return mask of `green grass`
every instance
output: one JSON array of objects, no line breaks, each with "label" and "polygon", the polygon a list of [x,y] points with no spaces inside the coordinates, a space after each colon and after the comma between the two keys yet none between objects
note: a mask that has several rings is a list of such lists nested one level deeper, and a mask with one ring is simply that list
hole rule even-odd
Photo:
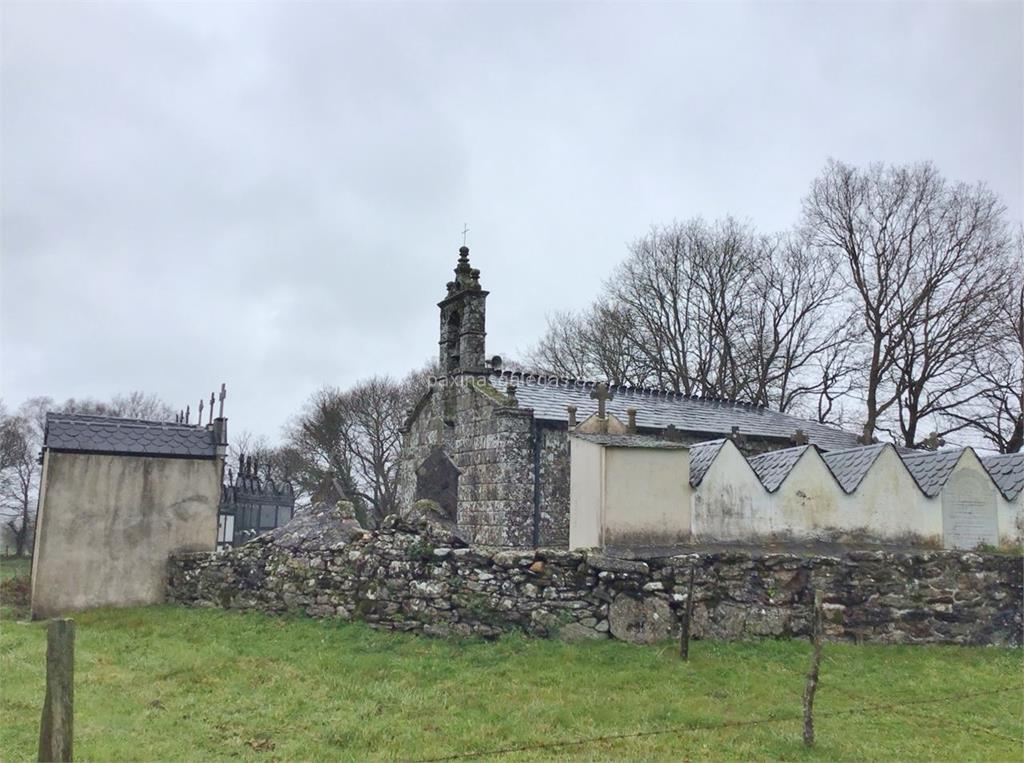
[{"label": "green grass", "polygon": [[[775,641],[741,644],[693,642],[689,664],[678,661],[673,645],[638,647],[610,640],[575,644],[508,636],[497,642],[437,640],[373,630],[363,625],[169,607],[153,607],[77,614],[75,752],[82,760],[367,760],[414,760],[475,752],[490,760],[489,750],[681,727],[697,729],[507,754],[499,760],[783,760],[1021,760],[1024,731],[1021,652],[1006,649],[826,645],[818,701],[817,746],[809,751],[801,744],[800,704],[810,647],[803,641]],[[34,759],[44,685],[45,625],[5,621],[0,626],[0,761]]]},{"label": "green grass", "polygon": [[2,556],[0,559],[0,581],[16,577],[28,577],[31,569],[31,559],[26,557]]}]

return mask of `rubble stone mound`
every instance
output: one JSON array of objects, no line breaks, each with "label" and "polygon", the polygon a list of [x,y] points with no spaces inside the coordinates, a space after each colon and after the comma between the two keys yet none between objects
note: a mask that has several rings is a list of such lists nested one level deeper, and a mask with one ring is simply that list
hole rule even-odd
[{"label": "rubble stone mound", "polygon": [[319,503],[297,512],[291,521],[265,534],[256,540],[285,549],[296,550],[329,549],[342,547],[365,535],[366,531],[359,522],[356,516],[353,504],[347,501],[340,501],[334,504]]},{"label": "rubble stone mound", "polygon": [[393,515],[386,518],[382,526],[387,529],[405,530],[420,534],[442,545],[454,548],[469,548],[469,539],[445,513],[437,502],[429,499],[422,499],[416,501],[403,516]]}]

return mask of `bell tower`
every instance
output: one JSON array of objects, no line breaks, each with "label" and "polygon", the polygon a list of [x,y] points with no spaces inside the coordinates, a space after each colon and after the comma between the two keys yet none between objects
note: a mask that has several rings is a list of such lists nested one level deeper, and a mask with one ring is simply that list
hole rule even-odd
[{"label": "bell tower", "polygon": [[447,283],[447,296],[437,305],[440,309],[440,364],[447,374],[468,373],[486,373],[485,354],[485,303],[488,292],[481,289],[479,279],[480,271],[469,265],[469,248],[463,245],[459,250],[459,258],[455,270],[455,280]]}]

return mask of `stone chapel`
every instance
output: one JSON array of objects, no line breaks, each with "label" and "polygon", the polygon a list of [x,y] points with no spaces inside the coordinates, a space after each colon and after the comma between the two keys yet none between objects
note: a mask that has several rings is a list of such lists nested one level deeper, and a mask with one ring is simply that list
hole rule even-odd
[{"label": "stone chapel", "polygon": [[399,467],[399,505],[409,507],[418,499],[433,499],[474,543],[499,546],[568,546],[569,538],[570,474],[570,433],[594,431],[651,440],[668,440],[688,444],[727,438],[743,453],[749,455],[810,444],[823,452],[857,447],[857,435],[754,405],[728,400],[698,398],[651,388],[608,386],[600,382],[505,371],[497,357],[488,362],[485,351],[487,291],[481,287],[480,271],[470,265],[468,247],[461,247],[455,271],[439,307],[439,359],[442,372],[409,413],[403,430],[404,440]]}]

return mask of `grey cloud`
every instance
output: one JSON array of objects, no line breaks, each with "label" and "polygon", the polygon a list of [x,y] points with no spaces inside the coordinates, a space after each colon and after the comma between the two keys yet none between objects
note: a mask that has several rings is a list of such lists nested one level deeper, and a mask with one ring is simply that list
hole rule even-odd
[{"label": "grey cloud", "polygon": [[771,231],[793,223],[809,183],[830,155],[852,162],[932,160],[951,178],[989,182],[1019,218],[1022,204],[1022,12],[1020,4],[298,4],[8,3],[3,18],[2,386],[12,404],[34,394],[100,396],[140,387],[182,406],[226,379],[233,426],[272,435],[317,385],[346,384],[376,372],[402,373],[434,353],[437,302],[454,264],[462,221],[469,221],[473,259],[490,291],[489,347],[507,353],[525,349],[542,331],[545,312],[585,304],[623,255],[626,243],[656,221],[733,213]]}]

